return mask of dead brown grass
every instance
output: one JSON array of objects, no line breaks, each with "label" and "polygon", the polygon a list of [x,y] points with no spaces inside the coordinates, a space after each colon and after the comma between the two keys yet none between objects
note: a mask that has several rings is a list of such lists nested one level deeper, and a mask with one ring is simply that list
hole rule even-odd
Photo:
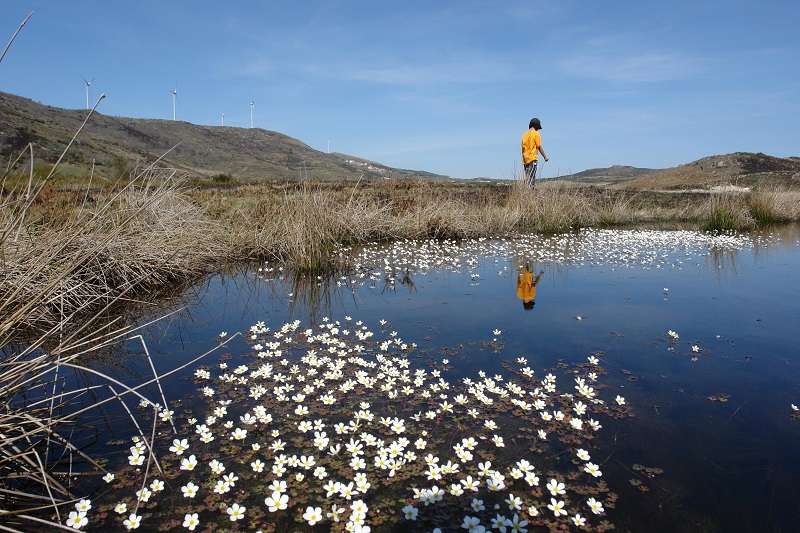
[{"label": "dead brown grass", "polygon": [[796,191],[788,191],[776,188],[757,189],[749,195],[749,212],[753,219],[760,225],[766,225],[794,221],[800,219],[800,192]]},{"label": "dead brown grass", "polygon": [[[142,173],[138,178],[100,203],[84,201],[57,218],[57,224],[10,208],[0,214],[0,225],[7,236],[2,243],[2,271],[0,275],[0,314],[19,313],[16,323],[33,329],[42,330],[79,310],[102,307],[131,295],[145,293],[174,282],[207,272],[224,253],[223,245],[215,238],[219,231],[209,217],[181,193],[172,171],[154,169]],[[54,284],[58,285],[57,296],[44,299],[33,297]],[[15,222],[26,217],[28,222],[20,226]]]}]

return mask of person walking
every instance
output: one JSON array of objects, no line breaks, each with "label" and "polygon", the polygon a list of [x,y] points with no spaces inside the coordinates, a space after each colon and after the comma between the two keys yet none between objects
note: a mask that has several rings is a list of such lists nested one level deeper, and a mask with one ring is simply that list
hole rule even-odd
[{"label": "person walking", "polygon": [[529,129],[523,134],[521,145],[524,170],[527,184],[532,190],[535,186],[538,158],[540,152],[546,162],[550,160],[542,147],[541,136],[539,132],[542,128],[541,123],[539,118],[532,118],[529,123]]}]

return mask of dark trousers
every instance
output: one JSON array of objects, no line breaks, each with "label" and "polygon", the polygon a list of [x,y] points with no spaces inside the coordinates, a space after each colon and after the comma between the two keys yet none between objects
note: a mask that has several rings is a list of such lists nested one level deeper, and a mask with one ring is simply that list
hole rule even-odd
[{"label": "dark trousers", "polygon": [[531,188],[534,188],[535,184],[536,175],[537,169],[537,162],[536,160],[524,165],[525,176],[527,185]]}]

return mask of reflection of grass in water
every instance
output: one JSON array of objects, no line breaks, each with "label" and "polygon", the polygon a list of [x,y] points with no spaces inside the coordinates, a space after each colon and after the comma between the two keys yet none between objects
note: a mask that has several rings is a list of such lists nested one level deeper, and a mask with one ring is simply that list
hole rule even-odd
[{"label": "reflection of grass in water", "polygon": [[292,296],[289,307],[289,316],[293,316],[298,303],[302,303],[307,312],[310,321],[317,322],[323,312],[330,309],[331,303],[331,294],[336,288],[336,283],[339,272],[333,271],[323,275],[315,275],[305,272],[291,271],[291,278]]},{"label": "reflection of grass in water", "polygon": [[[350,513],[352,503],[362,499],[367,505],[366,524],[380,528],[404,523],[402,508],[409,504],[419,513],[411,528],[457,527],[466,515],[477,517],[486,527],[497,513],[555,530],[564,529],[578,513],[595,529],[610,527],[604,516],[595,516],[585,502],[594,496],[613,509],[616,497],[600,477],[591,477],[584,469],[589,463],[576,457],[577,448],[589,448],[594,434],[588,420],[599,415],[624,416],[626,410],[582,397],[587,413],[578,415],[580,396],[557,394],[553,379],[536,380],[524,360],[508,366],[509,378],[480,376],[456,384],[445,381],[440,367],[427,370],[411,368],[409,358],[414,349],[395,336],[375,341],[365,328],[347,321],[342,324],[326,323],[309,338],[299,331],[299,323],[284,326],[277,336],[258,330],[255,350],[261,357],[247,367],[226,368],[201,385],[214,388],[205,415],[193,427],[182,413],[179,436],[189,440],[189,449],[180,456],[162,449],[157,456],[170,490],[156,493],[137,510],[152,527],[156,519],[165,527],[180,527],[185,513],[199,513],[202,528],[256,528],[278,532],[301,523],[307,506],[322,507],[323,515],[335,506],[344,510],[338,523],[326,517],[323,525],[340,531],[350,519],[360,523],[362,515]],[[141,468],[125,467],[112,484],[114,501],[99,504],[100,519],[108,512],[107,524],[120,524],[112,509],[119,498],[127,504],[126,517],[136,505],[134,494],[143,484]],[[289,509],[270,514],[263,500],[272,493],[271,482],[284,479]],[[569,515],[556,517],[547,507],[552,497],[546,485],[552,478],[565,484],[565,494],[556,496]],[[603,373],[599,366],[582,365],[571,370],[584,384],[579,391],[590,396],[591,372]],[[335,480],[359,491],[348,500],[339,493],[329,495],[324,485]],[[225,513],[235,502],[247,508],[243,521],[233,524]],[[201,487],[195,499],[181,498],[180,488],[192,480]],[[222,495],[212,492],[226,474],[239,477]],[[181,460],[195,453],[199,463],[194,471],[180,470]],[[204,423],[214,440],[207,444],[200,443],[197,426]],[[214,458],[225,464],[225,473],[212,474],[207,467]],[[265,464],[264,472],[254,472],[251,464],[258,459]],[[485,509],[471,509],[472,497],[483,500]],[[468,476],[480,483],[479,491],[463,490],[470,485]],[[237,429],[248,430],[243,441],[231,438]],[[314,465],[294,465],[304,457],[314,456]],[[357,484],[359,471],[365,474],[368,486]],[[285,450],[269,449],[279,440],[285,441]],[[364,466],[352,463],[356,455],[366,460]],[[542,420],[544,412],[556,418]],[[498,490],[488,489],[492,479]],[[375,463],[378,456],[387,464]]]}]

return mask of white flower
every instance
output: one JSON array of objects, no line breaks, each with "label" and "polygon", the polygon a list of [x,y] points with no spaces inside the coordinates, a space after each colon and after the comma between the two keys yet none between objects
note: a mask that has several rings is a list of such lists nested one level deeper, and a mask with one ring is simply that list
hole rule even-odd
[{"label": "white flower", "polygon": [[75,504],[75,508],[78,512],[82,512],[86,513],[87,512],[92,508],[91,501],[92,500],[86,499],[81,499],[80,501]]},{"label": "white flower", "polygon": [[123,521],[123,525],[129,530],[138,529],[141,523],[141,516],[134,514],[130,514],[128,518]]},{"label": "white flower", "polygon": [[104,475],[102,479],[107,483],[111,483],[115,478],[115,474],[109,472]]},{"label": "white flower", "polygon": [[522,502],[521,498],[517,497],[510,493],[507,498],[506,502],[510,511],[521,510]]},{"label": "white flower", "polygon": [[115,504],[114,511],[118,514],[124,514],[127,510],[127,504],[123,502],[122,502]]},{"label": "white flower", "polygon": [[564,509],[564,501],[560,501],[555,499],[556,498],[551,498],[551,503],[547,505],[548,510],[549,508],[554,514],[556,518],[562,515],[566,516],[567,512]]},{"label": "white flower", "polygon": [[525,533],[528,531],[524,528],[529,524],[527,520],[522,519],[515,513],[510,521],[507,521],[507,525],[511,527],[512,533]]},{"label": "white flower", "polygon": [[475,513],[485,510],[485,506],[483,500],[475,498],[473,498],[471,503],[471,507]]},{"label": "white flower", "polygon": [[214,493],[219,494],[225,494],[229,492],[231,488],[231,484],[224,480],[217,480],[215,484],[213,489]]},{"label": "white flower", "polygon": [[602,503],[597,500],[593,497],[592,497],[587,500],[587,504],[590,508],[593,513],[598,515],[603,513],[604,509]]},{"label": "white flower", "polygon": [[571,519],[575,526],[580,527],[584,526],[586,523],[586,519],[583,517],[578,513],[573,517]]},{"label": "white flower", "polygon": [[225,467],[222,463],[215,459],[209,463],[209,468],[211,469],[213,473],[218,475],[223,473],[225,471]]},{"label": "white flower", "polygon": [[189,448],[188,439],[174,439],[172,444],[169,449],[169,450],[177,455],[182,455],[184,451]]},{"label": "white flower", "polygon": [[237,502],[228,507],[226,511],[229,516],[230,521],[236,522],[244,517],[246,509],[246,507],[240,506]]},{"label": "white flower", "polygon": [[180,470],[190,471],[194,469],[198,463],[195,455],[193,454],[186,458],[182,458],[181,463]]},{"label": "white flower", "polygon": [[304,514],[303,515],[303,519],[306,520],[309,526],[313,526],[322,520],[323,516],[322,513],[322,509],[319,507],[314,507],[308,506]]},{"label": "white flower", "polygon": [[182,526],[193,532],[198,524],[199,526],[199,520],[197,512],[192,514],[185,514],[184,520]]},{"label": "white flower", "polygon": [[79,529],[88,523],[88,519],[86,517],[86,511],[71,511],[66,522],[66,525],[75,529]]},{"label": "white flower", "polygon": [[491,519],[491,528],[496,529],[501,533],[506,533],[508,524],[510,526],[510,521],[504,515],[496,514],[495,518]]},{"label": "white flower", "polygon": [[272,492],[285,493],[287,490],[287,485],[286,481],[282,480],[275,480],[271,482],[268,488]]},{"label": "white flower", "polygon": [[618,405],[622,406],[626,404],[626,402],[625,398],[619,395],[617,395],[615,399],[615,401]]},{"label": "white flower", "polygon": [[465,516],[462,523],[461,528],[467,530],[471,533],[485,533],[485,527],[480,524],[480,519],[477,517],[469,516]]},{"label": "white flower", "polygon": [[418,509],[410,504],[403,507],[402,509],[405,519],[415,521],[418,515]]},{"label": "white flower", "polygon": [[197,493],[200,487],[191,481],[185,485],[181,487],[181,492],[185,498],[194,498]]},{"label": "white flower", "polygon": [[546,487],[550,492],[553,496],[561,495],[565,494],[565,484],[554,479],[550,479],[546,486]]},{"label": "white flower", "polygon": [[584,468],[584,471],[588,473],[594,477],[598,477],[602,476],[602,473],[597,465],[593,463],[589,462]]},{"label": "white flower", "polygon": [[578,449],[576,454],[579,459],[584,461],[588,461],[590,460],[590,456],[588,452],[586,450],[582,449]]},{"label": "white flower", "polygon": [[279,510],[283,510],[287,509],[289,499],[288,495],[277,492],[273,492],[271,496],[268,496],[265,500],[265,504],[270,512],[275,512]]},{"label": "white flower", "polygon": [[150,497],[152,494],[151,490],[145,487],[141,489],[136,491],[136,495],[139,501],[142,502],[148,502]]}]

